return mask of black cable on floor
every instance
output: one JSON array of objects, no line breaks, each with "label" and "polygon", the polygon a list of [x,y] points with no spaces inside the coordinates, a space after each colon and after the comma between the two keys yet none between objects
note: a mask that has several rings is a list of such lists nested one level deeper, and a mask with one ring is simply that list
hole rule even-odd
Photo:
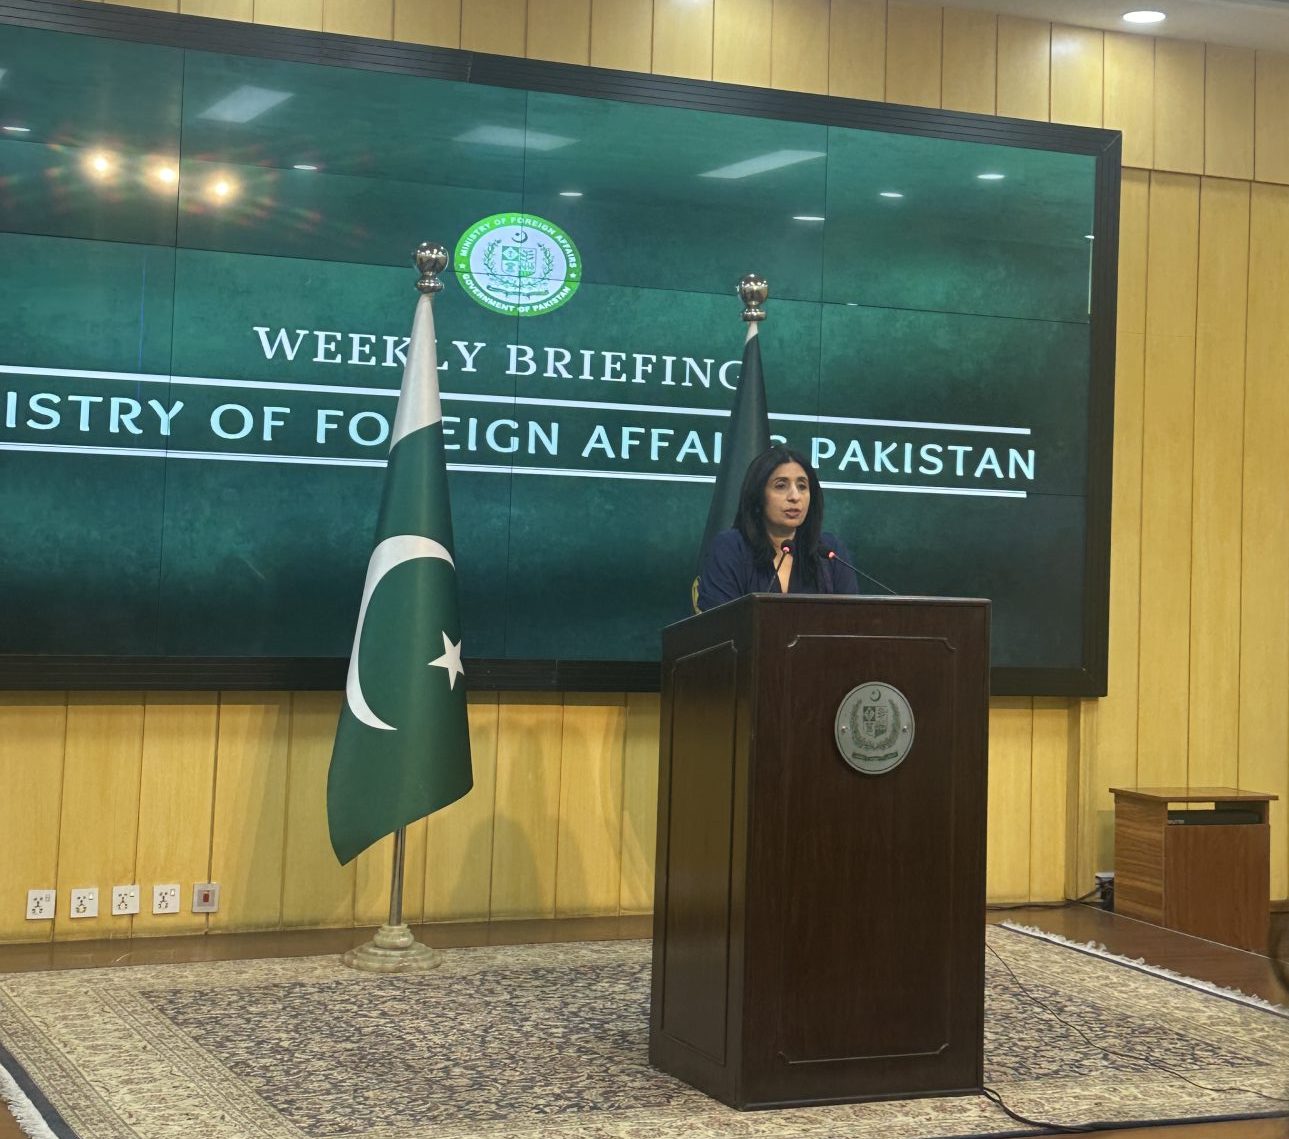
[{"label": "black cable on floor", "polygon": [[[1006,970],[1022,993],[1059,1023],[1079,1036],[1091,1047],[1113,1057],[1141,1062],[1174,1076],[1201,1090],[1216,1094],[1239,1092],[1255,1096],[1280,1104],[1289,1103],[1289,1098],[1272,1095],[1247,1087],[1216,1088],[1201,1084],[1167,1065],[1150,1057],[1115,1051],[1097,1043],[1079,1028],[1064,1019],[1028,990],[1005,960],[993,947],[986,943],[986,947]],[[998,1093],[985,1088],[986,1096],[1013,1119],[1035,1126],[1048,1127],[1061,1132],[1076,1132],[1101,1129],[1097,1126],[1071,1126],[1027,1120],[1013,1113],[1002,1101]]]}]

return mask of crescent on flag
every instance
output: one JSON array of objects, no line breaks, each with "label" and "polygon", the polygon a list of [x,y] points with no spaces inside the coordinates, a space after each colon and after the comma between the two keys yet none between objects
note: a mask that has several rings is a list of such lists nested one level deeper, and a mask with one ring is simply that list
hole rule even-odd
[{"label": "crescent on flag", "polygon": [[402,563],[421,558],[441,559],[455,568],[451,553],[440,543],[423,535],[403,534],[390,537],[382,541],[374,548],[369,562],[346,683],[346,698],[349,709],[360,722],[374,729],[397,731],[395,727],[385,722],[376,715],[367,702],[362,691],[359,667],[359,651],[366,613],[372,596],[385,575]]}]

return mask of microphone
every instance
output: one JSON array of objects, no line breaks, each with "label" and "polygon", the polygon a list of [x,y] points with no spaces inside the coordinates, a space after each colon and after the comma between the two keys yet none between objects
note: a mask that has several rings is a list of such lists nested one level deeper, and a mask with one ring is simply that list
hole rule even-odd
[{"label": "microphone", "polygon": [[780,555],[774,566],[774,571],[777,573],[785,557],[791,555],[794,550],[793,541],[789,539],[780,542]]},{"label": "microphone", "polygon": [[898,592],[839,556],[835,550],[825,547],[824,556],[829,560],[838,562],[859,576],[878,586],[890,594],[898,596]]}]

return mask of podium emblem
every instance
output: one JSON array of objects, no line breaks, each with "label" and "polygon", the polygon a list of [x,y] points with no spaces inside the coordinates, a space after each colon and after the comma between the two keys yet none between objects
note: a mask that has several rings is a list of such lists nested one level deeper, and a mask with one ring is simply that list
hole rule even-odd
[{"label": "podium emblem", "polygon": [[915,732],[915,718],[908,699],[894,686],[878,681],[869,681],[852,689],[841,701],[835,717],[835,738],[839,751],[848,765],[861,774],[878,775],[891,771],[905,759],[912,745]]}]

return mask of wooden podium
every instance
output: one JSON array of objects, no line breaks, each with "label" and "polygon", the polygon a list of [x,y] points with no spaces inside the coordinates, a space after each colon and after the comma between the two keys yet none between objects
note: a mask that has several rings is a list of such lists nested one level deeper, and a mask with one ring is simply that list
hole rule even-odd
[{"label": "wooden podium", "polygon": [[[654,1065],[735,1108],[756,1108],[977,1092],[982,1084],[989,603],[981,600],[750,595],[664,630],[650,1058]],[[844,759],[835,726],[838,709],[854,688],[879,682],[899,690],[913,713],[910,751],[886,774],[863,774]]]}]

